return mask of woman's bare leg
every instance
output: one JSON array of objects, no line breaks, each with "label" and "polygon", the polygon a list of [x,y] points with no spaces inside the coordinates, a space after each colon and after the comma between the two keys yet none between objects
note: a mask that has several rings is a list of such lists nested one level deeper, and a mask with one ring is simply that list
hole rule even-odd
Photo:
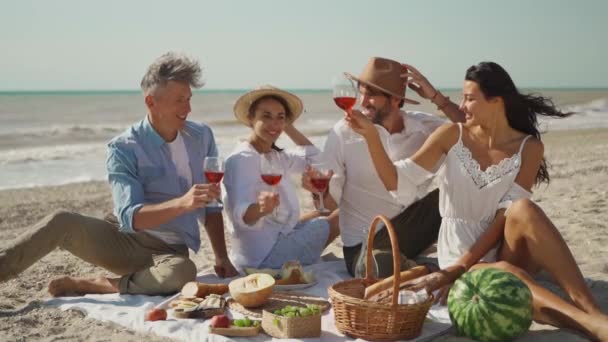
[{"label": "woman's bare leg", "polygon": [[533,319],[540,322],[553,325],[557,327],[569,328],[583,333],[591,337],[596,340],[604,341],[608,341],[608,318],[602,315],[590,314],[567,302],[555,294],[536,283],[530,275],[522,269],[512,265],[505,261],[500,261],[495,263],[483,263],[473,266],[472,269],[487,268],[491,267],[504,270],[513,274],[523,281],[531,291],[533,298]]},{"label": "woman's bare leg", "polygon": [[498,258],[525,270],[529,273],[534,273],[539,267],[550,273],[560,286],[572,300],[576,306],[588,313],[603,315],[598,305],[594,299],[572,254],[559,232],[540,207],[529,200],[521,200],[514,203],[507,212],[504,235],[504,241]]}]

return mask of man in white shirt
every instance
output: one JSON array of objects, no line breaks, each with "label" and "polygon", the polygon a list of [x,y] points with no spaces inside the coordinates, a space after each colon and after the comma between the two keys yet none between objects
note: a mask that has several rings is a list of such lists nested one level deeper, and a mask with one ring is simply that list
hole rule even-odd
[{"label": "man in white shirt", "polygon": [[[398,203],[384,187],[373,166],[365,141],[350,128],[343,118],[330,131],[324,148],[323,157],[331,166],[334,172],[328,192],[322,197],[327,208],[339,208],[340,231],[344,247],[344,256],[347,269],[353,276],[362,247],[362,242],[367,240],[367,231],[374,217],[381,214],[390,218],[398,236],[403,270],[412,264],[406,262],[408,258],[413,258],[436,241],[441,219],[438,210],[438,191],[418,194],[409,206]],[[413,67],[387,59],[374,57],[369,62],[359,77],[346,74],[357,83],[360,91],[360,101],[363,113],[372,119],[380,133],[385,148],[394,162],[412,156],[435,129],[447,121],[425,113],[400,110],[404,103],[419,104],[405,97],[406,83],[423,98],[429,99],[453,121],[464,121],[464,115],[456,105],[438,91]],[[385,229],[377,227],[373,252],[378,277],[386,277],[393,273],[392,256],[389,237]],[[303,178],[304,188],[311,189],[309,179],[306,174]]]}]

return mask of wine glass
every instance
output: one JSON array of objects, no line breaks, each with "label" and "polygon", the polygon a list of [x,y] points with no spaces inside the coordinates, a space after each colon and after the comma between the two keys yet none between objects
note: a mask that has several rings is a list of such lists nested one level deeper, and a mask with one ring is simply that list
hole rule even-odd
[{"label": "wine glass", "polygon": [[[261,155],[260,163],[261,173],[261,177],[264,183],[271,187],[272,193],[276,193],[276,188],[279,184],[283,176],[280,154],[278,151],[270,151],[272,152],[265,153]],[[272,215],[276,217],[277,215],[277,207],[273,211]]]},{"label": "wine glass", "polygon": [[[225,167],[223,158],[219,157],[205,157],[203,165],[203,169],[205,176],[209,183],[218,184],[220,183],[224,175],[224,167]],[[222,206],[215,198],[212,201],[208,203],[207,207],[214,208],[221,208]]]},{"label": "wine glass", "polygon": [[330,211],[324,207],[323,195],[327,190],[332,175],[332,171],[326,163],[322,162],[317,162],[312,164],[311,165],[311,182],[313,186],[317,192],[319,196],[319,206],[317,209],[318,212],[323,213],[329,213]]},{"label": "wine glass", "polygon": [[[349,112],[357,102],[358,92],[357,86],[353,80],[343,73],[335,77],[332,82],[333,90],[333,98],[336,105],[344,111]],[[346,143],[353,143],[362,140],[359,134],[353,131],[352,130],[352,135],[347,139]]]}]

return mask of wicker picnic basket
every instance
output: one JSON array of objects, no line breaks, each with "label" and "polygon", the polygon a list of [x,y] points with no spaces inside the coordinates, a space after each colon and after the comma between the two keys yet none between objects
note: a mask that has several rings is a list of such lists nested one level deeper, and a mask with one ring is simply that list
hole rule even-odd
[{"label": "wicker picnic basket", "polygon": [[[384,216],[378,216],[373,219],[369,232],[366,255],[366,275],[364,279],[357,278],[336,283],[329,288],[328,293],[331,300],[334,312],[335,325],[340,332],[353,337],[376,341],[391,341],[415,338],[420,335],[425,318],[433,302],[432,294],[425,302],[414,304],[398,304],[400,277],[400,261],[397,237],[389,220]],[[372,258],[372,249],[376,225],[379,221],[383,221],[388,231],[392,247],[394,271],[393,295],[391,303],[377,302],[363,299],[366,287],[378,281],[370,273]]]}]

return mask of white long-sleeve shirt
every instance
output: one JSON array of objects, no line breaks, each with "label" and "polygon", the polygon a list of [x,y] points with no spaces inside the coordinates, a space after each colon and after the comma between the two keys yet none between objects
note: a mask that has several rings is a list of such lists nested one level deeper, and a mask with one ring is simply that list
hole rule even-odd
[{"label": "white long-sleeve shirt", "polygon": [[[395,216],[416,200],[421,194],[412,197],[411,203],[399,203],[385,188],[378,175],[372,162],[366,142],[362,138],[349,143],[353,136],[358,136],[348,125],[344,120],[340,120],[329,133],[323,152],[323,159],[333,168],[334,174],[330,182],[330,193],[340,207],[339,222],[342,240],[345,246],[351,246],[361,243],[365,237],[365,232],[374,217],[381,214],[391,218]],[[405,127],[403,131],[391,134],[382,126],[376,125],[383,145],[392,161],[396,161],[410,157],[418,150],[433,131],[447,121],[443,119],[426,113],[419,112],[401,111]],[[414,186],[411,191],[418,192]]]},{"label": "white long-sleeve shirt", "polygon": [[268,254],[277,240],[279,233],[289,234],[297,223],[300,216],[299,203],[295,185],[290,176],[294,174],[301,174],[312,157],[319,154],[319,150],[313,145],[301,146],[281,152],[282,179],[276,189],[279,194],[280,202],[278,220],[271,215],[267,215],[261,218],[253,225],[248,225],[242,218],[251,204],[257,203],[257,198],[261,190],[269,191],[270,187],[263,182],[261,178],[260,160],[261,156],[249,142],[241,142],[227,159],[223,183],[225,188],[224,197],[224,204],[227,215],[232,222],[231,259],[237,268],[259,266]]}]

